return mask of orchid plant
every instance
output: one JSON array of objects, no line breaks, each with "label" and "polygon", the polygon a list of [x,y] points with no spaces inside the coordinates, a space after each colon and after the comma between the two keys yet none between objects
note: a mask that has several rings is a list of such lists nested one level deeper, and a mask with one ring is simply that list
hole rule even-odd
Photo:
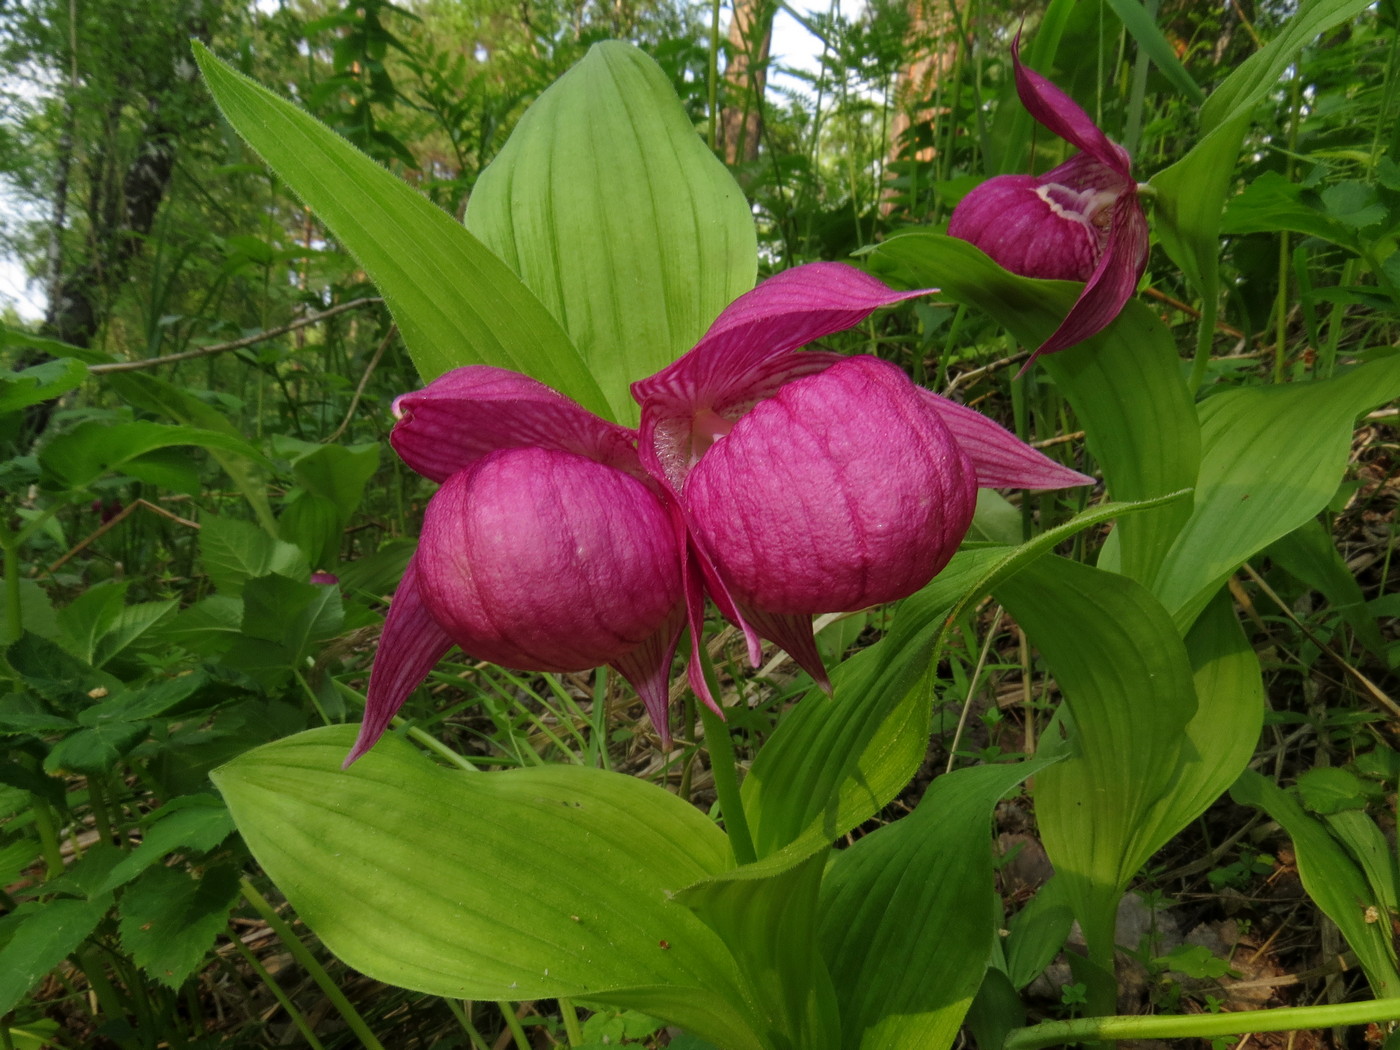
[{"label": "orchid plant", "polygon": [[[867,253],[863,270],[835,262],[796,267],[756,284],[752,217],[735,183],[700,141],[662,73],[634,47],[606,42],[542,95],[481,181],[462,227],[305,115],[199,51],[200,66],[228,119],[358,256],[390,304],[427,386],[396,401],[392,446],[413,469],[440,484],[384,625],[360,727],[316,730],[246,753],[215,775],[251,851],[312,929],[347,962],[379,980],[462,999],[578,999],[646,1011],[723,1050],[950,1047],[965,1022],[983,1047],[1030,1048],[1086,1039],[1220,1034],[1400,1017],[1395,960],[1359,933],[1354,944],[1378,1001],[1240,1015],[1114,1019],[1117,903],[1147,859],[1237,781],[1263,724],[1262,676],[1224,586],[1242,562],[1312,520],[1337,487],[1355,415],[1400,393],[1400,357],[1377,357],[1323,382],[1213,392],[1197,406],[1169,330],[1131,294],[1143,272],[1148,232],[1126,156],[1069,98],[1013,55],[1017,93],[1036,119],[1083,151],[1045,175],[993,178],[963,201],[949,231],[906,230]],[[473,657],[535,672],[614,668],[639,694],[664,749],[672,745],[673,656],[688,629],[688,665],[724,826],[655,783],[583,766],[544,766],[484,774],[438,744],[426,753],[392,725],[411,693],[454,644]],[[981,414],[919,387],[886,360],[804,347],[863,324],[876,310],[934,294],[985,312],[1037,354],[1036,372],[1071,404],[1108,499],[1040,520],[1030,538],[1001,524],[990,488],[1086,490],[1093,478],[1050,459]],[[1035,756],[937,776],[913,812],[834,850],[900,793],[926,757],[941,652],[965,615],[989,594],[1015,618],[1057,682],[1064,706]],[[724,719],[736,710],[710,664],[706,600],[740,630],[755,663],[765,638],[787,652],[812,681],[743,771],[737,768]],[[1045,919],[999,934],[988,827],[994,805],[1033,774],[1037,822],[1057,874],[1032,905]],[[1365,4],[1316,3],[1216,91],[1203,144],[1216,157],[1303,42]],[[1091,1016],[1023,1028],[1016,993],[1063,944],[1072,917],[1083,929],[1088,953],[1073,958]],[[1157,185],[1164,250],[1198,277],[1216,228],[1168,177]],[[883,638],[845,660],[823,660],[813,638],[812,615],[898,601]],[[1053,553],[1079,532],[1112,526],[1089,564]],[[607,156],[608,171],[579,172],[578,157]]]}]

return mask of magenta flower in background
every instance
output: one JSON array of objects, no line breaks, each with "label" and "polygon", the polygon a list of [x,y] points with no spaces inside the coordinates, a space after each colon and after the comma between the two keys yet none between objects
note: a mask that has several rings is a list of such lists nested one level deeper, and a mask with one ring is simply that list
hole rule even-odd
[{"label": "magenta flower in background", "polygon": [[565,672],[611,665],[634,685],[662,736],[666,736],[669,671],[683,620],[680,552],[661,488],[639,466],[634,432],[603,420],[537,381],[497,367],[471,366],[453,370],[420,391],[398,398],[391,443],[407,464],[442,486],[428,504],[419,546],[394,596],[372,671],[364,722],[347,764],[371,748],[409,694],[454,644],[472,657],[523,670]]},{"label": "magenta flower in background", "polygon": [[631,388],[642,408],[640,460],[672,497],[699,571],[684,576],[693,647],[690,677],[697,694],[708,699],[696,652],[703,616],[702,583],[723,614],[744,628],[755,665],[762,636],[780,645],[823,686],[828,682],[812,633],[812,614],[856,609],[905,597],[924,586],[949,561],[971,524],[978,485],[1052,488],[1092,483],[1092,479],[1056,464],[980,414],[917,387],[895,366],[874,357],[795,351],[814,340],[853,326],[879,308],[925,292],[895,292],[875,279],[840,263],[813,263],[781,273],[729,305],[694,349],[667,368]]},{"label": "magenta flower in background", "polygon": [[1074,101],[1049,81],[1020,63],[1018,38],[1011,49],[1018,95],[1035,120],[1082,151],[1038,178],[1026,175],[997,175],[978,186],[958,203],[949,222],[948,234],[973,243],[1005,269],[1023,276],[1083,281],[1086,286],[1065,319],[1030,359],[1067,348],[1099,332],[1115,318],[1133,293],[1145,269],[1148,252],[1148,230],[1127,152],[1107,137]]}]

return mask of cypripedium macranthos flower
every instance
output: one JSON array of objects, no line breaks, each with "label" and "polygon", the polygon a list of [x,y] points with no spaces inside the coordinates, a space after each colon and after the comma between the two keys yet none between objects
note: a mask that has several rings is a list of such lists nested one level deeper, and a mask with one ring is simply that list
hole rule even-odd
[{"label": "cypripedium macranthos flower", "polygon": [[418,548],[395,592],[372,671],[364,722],[347,764],[370,749],[410,693],[454,644],[470,656],[521,670],[567,672],[610,664],[635,686],[659,732],[666,736],[669,673],[683,620],[682,561],[663,491],[640,467],[634,432],[601,419],[545,385],[505,369],[470,365],[447,373],[420,391],[397,398],[391,444],[411,468],[442,485],[428,503]]},{"label": "cypripedium macranthos flower", "polygon": [[723,614],[743,627],[756,665],[760,635],[778,644],[821,684],[828,682],[812,633],[812,614],[852,610],[905,597],[922,587],[949,561],[971,524],[978,485],[1053,488],[1091,483],[1092,479],[1056,464],[980,414],[916,386],[899,368],[878,358],[796,350],[812,341],[858,324],[875,310],[923,292],[897,292],[850,266],[817,262],[780,273],[728,306],[693,350],[655,375],[632,385],[633,397],[642,405],[640,461],[667,490],[697,572],[684,573],[693,649],[690,678],[697,693],[709,700],[695,650],[703,617],[702,583]]},{"label": "cypripedium macranthos flower", "polygon": [[1004,175],[985,180],[958,203],[949,221],[948,234],[973,243],[1006,270],[1024,276],[1086,282],[1083,291],[1060,325],[1033,354],[1031,359],[1070,347],[1097,333],[1114,319],[1135,290],[1147,263],[1149,235],[1127,151],[1109,139],[1077,104],[1051,82],[1020,63],[1018,42],[1011,49],[1019,98],[1036,121],[1082,151],[1041,176]]}]

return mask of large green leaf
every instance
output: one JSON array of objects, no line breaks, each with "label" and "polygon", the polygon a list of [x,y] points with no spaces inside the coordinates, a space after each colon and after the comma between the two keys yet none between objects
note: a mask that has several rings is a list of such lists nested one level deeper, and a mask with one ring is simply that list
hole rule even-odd
[{"label": "large green leaf", "polygon": [[241,438],[222,432],[181,425],[173,426],[146,421],[136,421],[112,424],[90,421],[52,440],[39,455],[48,486],[80,490],[110,471],[122,470],[139,475],[138,459],[152,452],[177,446],[191,445],[233,453],[259,463],[267,462],[258,451]]},{"label": "large green leaf", "polygon": [[729,301],[753,287],[758,260],[753,216],[739,186],[701,140],[667,78],[655,62],[630,44],[602,42],[531,105],[497,158],[483,172],[469,200],[465,225],[523,278],[570,334],[621,422],[635,423],[638,409],[628,394],[629,383],[656,372],[690,348]]},{"label": "large green leaf", "polygon": [[822,945],[841,1006],[842,1047],[852,1050],[947,1050],[979,985],[996,936],[990,824],[994,804],[1016,784],[1048,763],[1043,757],[1030,762],[965,769],[936,778],[913,813],[862,838],[852,847],[835,854],[822,889]]},{"label": "large green leaf", "polygon": [[344,961],[378,980],[454,998],[521,999],[578,996],[629,1006],[673,1021],[726,1048],[758,1050],[764,1046],[747,1014],[733,959],[717,935],[671,895],[683,887],[724,871],[732,861],[727,841],[711,821],[675,796],[631,777],[580,767],[548,766],[477,775],[440,768],[399,738],[387,738],[345,772],[339,767],[353,740],[355,727],[332,727],[304,733],[249,751],[212,774],[253,854],[310,927]]},{"label": "large green leaf", "polygon": [[1164,559],[1153,589],[1184,631],[1221,585],[1242,563],[1318,514],[1335,492],[1346,467],[1355,417],[1368,409],[1400,397],[1400,354],[1369,362],[1331,380],[1232,390],[1210,398],[1200,406],[1203,452],[1193,512]]},{"label": "large green leaf", "polygon": [[1046,770],[1036,779],[1036,809],[1043,840],[1086,937],[1091,961],[1106,969],[1091,986],[1091,1005],[1096,1009],[1111,1008],[1115,912],[1121,892],[1142,861],[1132,849],[1140,824],[1170,787],[1181,763],[1186,727],[1198,709],[1191,666],[1183,643],[1169,615],[1145,588],[1126,577],[1056,557],[1041,559],[1000,584],[994,592],[1040,652],[1065,699],[1061,715],[1076,755]]},{"label": "large green leaf", "polygon": [[[1199,467],[1200,427],[1180,374],[1180,360],[1170,334],[1148,308],[1132,300],[1112,325],[1082,344],[1038,362],[1067,397],[1086,432],[1086,444],[1101,467],[1110,494],[1115,500],[1134,501],[1153,499],[1194,485]],[[873,269],[909,283],[938,286],[943,295],[979,309],[1001,323],[1024,345],[1037,346],[1056,328],[1082,289],[1078,284],[1025,278],[1006,272],[970,243],[929,231],[911,231],[891,238],[868,256]],[[1122,520],[1105,565],[1148,583],[1190,511],[1189,501],[1175,501]]]},{"label": "large green leaf", "polygon": [[359,260],[388,303],[421,376],[427,381],[456,366],[479,363],[509,368],[531,375],[601,414],[609,414],[608,403],[561,326],[510,268],[446,213],[299,108],[269,92],[218,60],[198,42],[194,44],[195,56],[215,98],[228,121]]}]

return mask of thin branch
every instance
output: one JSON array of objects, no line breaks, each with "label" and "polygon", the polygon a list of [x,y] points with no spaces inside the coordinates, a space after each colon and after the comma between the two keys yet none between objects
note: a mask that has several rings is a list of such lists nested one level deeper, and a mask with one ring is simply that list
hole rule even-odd
[{"label": "thin branch", "polygon": [[138,508],[144,508],[184,526],[198,530],[200,527],[199,523],[183,518],[165,509],[142,498],[138,498],[124,507],[116,514],[48,567],[47,574],[52,575],[63,565],[108,531],[113,528]]},{"label": "thin branch", "polygon": [[338,428],[330,435],[322,443],[330,443],[339,439],[348,427],[371,377],[387,348],[398,333],[397,325],[392,325],[378,346],[366,368],[354,392],[346,414]]},{"label": "thin branch", "polygon": [[103,374],[130,371],[209,356],[227,351],[241,349],[325,320],[353,309],[383,302],[379,297],[365,297],[338,305],[327,310],[241,339],[219,344],[214,344],[187,351],[142,360],[96,364],[88,367],[91,374]]}]

